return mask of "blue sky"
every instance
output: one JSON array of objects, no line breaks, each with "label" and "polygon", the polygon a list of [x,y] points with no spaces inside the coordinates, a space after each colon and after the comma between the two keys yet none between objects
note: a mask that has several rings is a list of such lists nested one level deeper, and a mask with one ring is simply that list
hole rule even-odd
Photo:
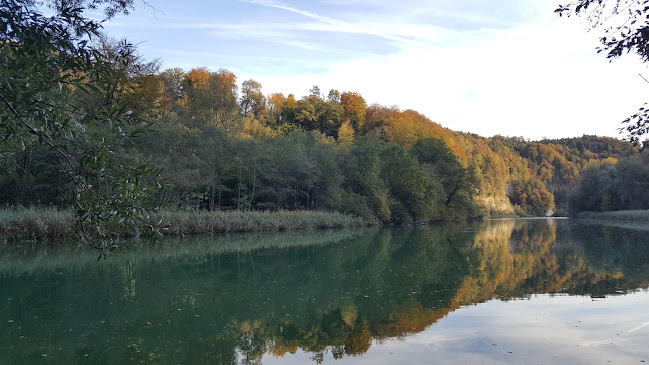
[{"label": "blue sky", "polygon": [[545,0],[323,0],[319,1],[261,0],[176,1],[150,0],[155,10],[140,3],[130,15],[117,17],[104,25],[110,36],[138,43],[140,51],[147,59],[160,58],[163,68],[178,67],[188,70],[194,67],[225,68],[235,72],[240,82],[252,78],[262,83],[264,93],[281,92],[303,96],[315,84],[325,92],[331,89],[360,92],[368,102],[416,110],[448,128],[489,136],[497,134],[530,138],[576,136],[587,134],[618,136],[619,122],[643,104],[643,95],[649,86],[638,75],[647,69],[632,57],[611,63],[596,53],[597,31],[589,31],[586,22],[578,18],[560,19],[552,12],[560,2]]}]

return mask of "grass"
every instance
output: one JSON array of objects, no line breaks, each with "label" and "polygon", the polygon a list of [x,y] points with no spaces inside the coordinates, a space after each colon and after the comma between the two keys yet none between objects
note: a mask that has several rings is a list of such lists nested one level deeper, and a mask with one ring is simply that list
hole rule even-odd
[{"label": "grass", "polygon": [[577,218],[584,219],[595,219],[618,220],[626,220],[645,221],[649,221],[649,210],[626,210],[622,211],[596,212],[581,212],[576,215]]},{"label": "grass", "polygon": [[[155,221],[162,220],[165,235],[179,236],[205,234],[245,232],[273,232],[293,230],[304,230],[360,227],[369,225],[362,218],[335,212],[297,211],[260,212],[252,211],[247,212],[230,211],[202,212],[174,212],[169,211],[159,213],[153,217]],[[73,240],[77,238],[73,213],[69,210],[58,210],[50,208],[9,208],[0,210],[0,239],[7,241],[52,241]],[[107,226],[103,229],[111,234],[128,235],[118,227]]]},{"label": "grass", "polygon": [[333,212],[298,211],[259,212],[218,211],[214,212],[164,212],[160,214],[160,218],[169,225],[166,233],[174,235],[209,234],[239,232],[272,232],[288,230],[321,229],[358,227],[366,225],[362,218]]},{"label": "grass", "polygon": [[73,211],[63,211],[52,208],[20,208],[12,208],[0,209],[0,239],[14,241],[18,240],[29,241],[55,241],[77,239]]}]

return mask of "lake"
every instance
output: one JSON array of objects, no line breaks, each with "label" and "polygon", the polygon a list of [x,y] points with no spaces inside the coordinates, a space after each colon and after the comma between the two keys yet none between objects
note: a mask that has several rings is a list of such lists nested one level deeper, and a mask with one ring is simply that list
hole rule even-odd
[{"label": "lake", "polygon": [[154,243],[132,243],[128,254],[97,262],[97,254],[89,249],[3,244],[0,257],[0,364],[275,364],[279,363],[394,364],[474,364],[634,364],[649,361],[649,223],[587,222],[563,219],[506,219],[425,227],[277,233],[167,239]]}]

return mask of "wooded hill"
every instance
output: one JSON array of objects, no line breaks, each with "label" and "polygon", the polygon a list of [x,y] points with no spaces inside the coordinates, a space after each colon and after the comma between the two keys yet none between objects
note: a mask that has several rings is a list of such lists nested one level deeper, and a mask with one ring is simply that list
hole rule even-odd
[{"label": "wooded hill", "polygon": [[[132,52],[119,51],[127,44],[104,40],[101,49],[106,59],[113,59],[114,72],[98,81],[97,92],[80,93],[89,112],[104,106],[118,106],[126,113],[135,115],[149,131],[136,137],[132,149],[120,152],[124,157],[157,164],[168,186],[157,194],[157,199],[172,209],[267,210],[287,209],[332,210],[359,215],[369,220],[394,223],[459,219],[482,216],[567,214],[568,195],[575,189],[580,170],[589,164],[639,155],[638,150],[628,143],[613,138],[590,136],[533,142],[522,138],[497,136],[488,138],[444,128],[416,111],[367,103],[359,93],[330,90],[325,94],[315,85],[304,98],[276,93],[265,95],[260,84],[253,80],[244,80],[239,89],[236,75],[224,68],[215,72],[202,67],[187,71],[176,68],[159,72],[156,62],[146,62]],[[0,161],[0,204],[69,206],[69,185],[51,150],[35,142]]]}]

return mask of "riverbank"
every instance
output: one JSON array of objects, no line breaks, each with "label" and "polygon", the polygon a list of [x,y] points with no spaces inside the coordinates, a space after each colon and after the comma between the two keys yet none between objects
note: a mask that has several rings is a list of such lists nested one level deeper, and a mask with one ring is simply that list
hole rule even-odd
[{"label": "riverbank", "polygon": [[[306,230],[340,228],[351,228],[367,226],[372,224],[359,217],[333,212],[305,211],[285,211],[269,212],[247,211],[185,212],[165,212],[157,213],[153,218],[156,222],[162,220],[163,234],[173,236],[243,232],[273,232],[295,230]],[[7,241],[55,241],[74,240],[78,238],[75,228],[75,222],[74,213],[70,210],[58,210],[50,208],[11,208],[0,210],[0,240]],[[106,225],[103,229],[111,235],[129,236],[128,232]]]},{"label": "riverbank", "polygon": [[594,212],[581,212],[576,215],[576,218],[581,219],[594,219],[617,220],[649,221],[649,210],[627,210],[623,211]]}]

